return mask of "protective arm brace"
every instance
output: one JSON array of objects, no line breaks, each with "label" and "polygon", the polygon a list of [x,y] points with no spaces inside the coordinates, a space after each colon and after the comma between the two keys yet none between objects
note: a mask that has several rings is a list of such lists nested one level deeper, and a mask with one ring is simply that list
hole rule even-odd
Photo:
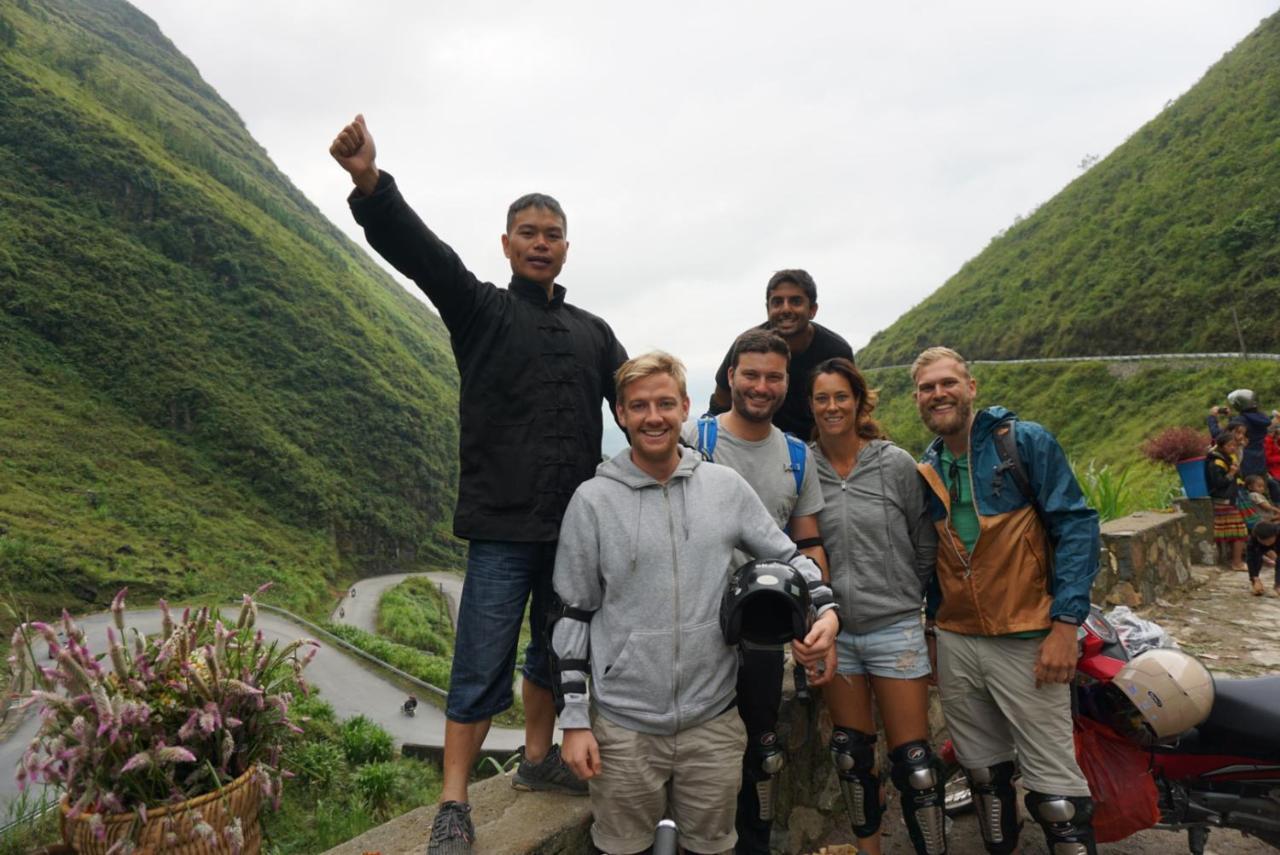
[{"label": "protective arm brace", "polygon": [[600,572],[598,530],[593,511],[578,492],[570,501],[562,523],[552,583],[560,605],[554,615],[550,633],[553,690],[561,729],[589,728],[590,621],[594,612],[602,604],[603,588]]}]

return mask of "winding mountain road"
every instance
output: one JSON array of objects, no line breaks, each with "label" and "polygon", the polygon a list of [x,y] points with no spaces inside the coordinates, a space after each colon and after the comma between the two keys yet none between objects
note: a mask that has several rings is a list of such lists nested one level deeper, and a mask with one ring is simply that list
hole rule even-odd
[{"label": "winding mountain road", "polygon": [[[399,710],[408,690],[372,665],[324,642],[305,673],[307,679],[333,707],[339,719],[362,714],[386,728],[398,745],[406,743],[438,747],[443,745],[445,722],[444,712],[427,701],[419,705],[416,717],[405,717]],[[19,794],[13,772],[26,748],[39,730],[39,717],[28,711],[14,730],[0,744],[0,817]],[[357,597],[343,600],[345,615],[341,620],[375,632],[377,602],[382,591],[402,581],[409,573],[364,579],[356,585]],[[269,639],[287,641],[311,636],[311,632],[279,615],[262,610],[256,623]],[[106,631],[112,616],[106,612],[76,619],[87,635],[90,649],[101,652],[107,650]],[[493,727],[485,740],[485,748],[514,752],[523,744],[523,731]],[[149,634],[159,632],[162,617],[157,609],[128,611],[127,624]],[[427,574],[444,583],[452,614],[456,612],[456,599],[461,589],[461,579],[449,573]],[[227,606],[224,610],[234,616],[236,606]]]},{"label": "winding mountain road", "polygon": [[459,602],[461,597],[463,578],[459,575],[443,572],[391,574],[367,578],[355,584],[331,615],[331,620],[336,623],[347,624],[371,633],[376,633],[377,605],[384,592],[409,578],[424,576],[435,582],[447,599],[451,620],[456,623]]}]

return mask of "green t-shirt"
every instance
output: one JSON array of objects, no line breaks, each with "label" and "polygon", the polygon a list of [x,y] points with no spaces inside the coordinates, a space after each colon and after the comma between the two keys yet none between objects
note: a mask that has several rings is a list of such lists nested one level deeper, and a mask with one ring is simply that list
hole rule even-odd
[{"label": "green t-shirt", "polygon": [[952,523],[969,553],[973,551],[979,535],[980,527],[971,489],[971,480],[969,474],[969,461],[967,453],[957,457],[944,447],[941,454],[942,470],[942,478],[952,497],[951,508],[951,517]]},{"label": "green t-shirt", "polygon": [[[952,496],[951,509],[951,522],[968,552],[972,554],[980,533],[980,526],[977,512],[971,489],[972,483],[969,474],[969,461],[967,453],[956,457],[944,446],[941,454],[942,470],[942,480]],[[1047,636],[1048,630],[1031,630],[1009,634],[1004,637],[1017,638],[1034,638]]]}]

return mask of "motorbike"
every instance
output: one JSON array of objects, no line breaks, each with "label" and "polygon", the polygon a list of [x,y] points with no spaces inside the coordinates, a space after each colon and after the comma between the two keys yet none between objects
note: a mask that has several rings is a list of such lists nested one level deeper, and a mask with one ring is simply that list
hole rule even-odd
[{"label": "motorbike", "polygon": [[412,703],[408,700],[401,704],[400,710],[403,714],[409,717],[414,717],[416,712],[416,703]]},{"label": "motorbike", "polygon": [[[1212,828],[1232,828],[1280,849],[1280,675],[1246,679],[1214,678],[1214,703],[1206,721],[1174,739],[1144,748],[1157,791],[1160,820],[1154,827],[1187,832],[1189,853],[1203,855]],[[1073,686],[1073,717],[1086,716],[1110,727],[1109,715],[1114,712],[1104,701],[1104,689],[1131,657],[1119,634],[1096,605],[1077,633],[1079,656]],[[950,816],[971,809],[973,800],[949,739],[939,752],[948,769],[946,809]]]}]

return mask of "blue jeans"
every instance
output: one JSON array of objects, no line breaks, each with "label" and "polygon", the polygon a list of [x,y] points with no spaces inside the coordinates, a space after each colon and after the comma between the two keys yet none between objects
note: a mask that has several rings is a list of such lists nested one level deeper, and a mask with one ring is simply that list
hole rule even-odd
[{"label": "blue jeans", "polygon": [[522,671],[523,678],[549,691],[551,680],[545,626],[552,593],[552,577],[556,547],[554,542],[534,543],[472,540],[469,544],[467,566],[458,613],[457,630],[446,711],[448,719],[465,724],[486,720],[509,708],[513,703],[512,682],[521,620],[531,594],[532,598],[529,620],[531,634]]}]

